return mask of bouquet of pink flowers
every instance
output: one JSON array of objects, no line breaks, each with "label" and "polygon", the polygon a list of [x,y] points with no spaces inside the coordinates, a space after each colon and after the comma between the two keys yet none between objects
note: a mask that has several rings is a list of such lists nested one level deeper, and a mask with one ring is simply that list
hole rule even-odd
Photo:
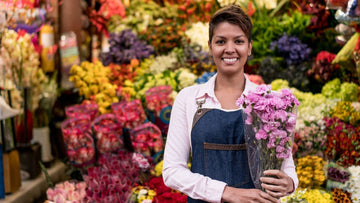
[{"label": "bouquet of pink flowers", "polygon": [[300,104],[296,97],[287,89],[282,89],[281,92],[271,91],[271,85],[259,85],[255,91],[250,91],[247,96],[243,94],[237,101],[236,105],[244,108],[245,117],[245,135],[248,146],[249,165],[251,173],[255,186],[260,188],[260,183],[259,178],[263,175],[263,171],[273,169],[280,169],[283,160],[291,155],[293,135],[295,130],[296,118],[296,110],[298,105]]}]

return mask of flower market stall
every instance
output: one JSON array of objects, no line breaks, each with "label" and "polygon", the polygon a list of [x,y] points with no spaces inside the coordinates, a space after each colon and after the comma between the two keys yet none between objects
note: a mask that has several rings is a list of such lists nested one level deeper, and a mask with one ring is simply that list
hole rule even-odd
[{"label": "flower market stall", "polygon": [[[251,18],[253,25],[252,35],[253,49],[245,68],[245,72],[250,80],[280,93],[292,104],[291,111],[297,118],[287,122],[295,129],[284,142],[293,155],[299,180],[299,186],[295,192],[279,200],[283,202],[360,202],[360,6],[358,0],[254,0],[250,1],[240,0],[107,0],[89,1],[81,0],[88,25],[86,36],[77,49],[76,40],[72,47],[58,47],[47,48],[48,54],[60,51],[62,55],[57,74],[41,67],[44,62],[36,42],[39,33],[21,29],[14,29],[10,26],[1,27],[1,56],[5,69],[0,85],[5,90],[11,90],[11,96],[5,99],[15,101],[12,107],[28,111],[25,126],[49,127],[49,121],[38,115],[48,115],[58,96],[54,88],[62,94],[70,92],[77,98],[71,102],[63,100],[62,119],[58,126],[65,156],[55,158],[60,159],[67,165],[68,180],[50,184],[45,194],[47,202],[127,202],[131,203],[164,202],[186,202],[186,195],[165,186],[162,177],[162,163],[172,105],[177,94],[185,87],[204,83],[216,73],[216,67],[209,54],[208,43],[208,20],[217,9],[233,3],[241,5]],[[22,131],[16,139],[18,143],[33,143],[34,135]],[[31,105],[24,106],[26,87],[31,87]],[[239,100],[238,106],[247,106],[249,101]],[[34,117],[35,122],[29,123],[30,117]],[[71,36],[81,37],[75,31]],[[291,93],[297,98],[288,98]],[[48,182],[52,182],[51,177],[47,177]]]}]

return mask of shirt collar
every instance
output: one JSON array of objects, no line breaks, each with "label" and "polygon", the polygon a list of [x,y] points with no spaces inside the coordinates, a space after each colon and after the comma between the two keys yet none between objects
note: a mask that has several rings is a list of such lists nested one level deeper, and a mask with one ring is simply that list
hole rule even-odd
[{"label": "shirt collar", "polygon": [[[213,99],[215,99],[215,95],[214,90],[215,86],[215,82],[217,74],[217,73],[209,79],[206,83],[204,83],[202,88],[200,88],[200,89],[196,96],[196,99],[198,99],[202,97],[209,97]],[[244,95],[247,95],[249,91],[252,91],[256,89],[257,85],[249,80],[246,74],[245,75],[245,88],[243,92]]]}]

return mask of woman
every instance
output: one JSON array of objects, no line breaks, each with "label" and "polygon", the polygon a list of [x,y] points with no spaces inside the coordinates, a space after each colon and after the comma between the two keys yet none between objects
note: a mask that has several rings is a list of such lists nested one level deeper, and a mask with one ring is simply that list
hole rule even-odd
[{"label": "woman", "polygon": [[[255,188],[250,175],[247,157],[244,135],[244,122],[242,116],[242,110],[234,103],[242,94],[246,95],[249,90],[254,90],[257,86],[248,80],[244,74],[244,66],[251,53],[252,44],[251,37],[252,24],[250,19],[239,6],[232,5],[221,9],[212,16],[209,25],[209,50],[217,67],[217,74],[206,83],[185,88],[179,93],[173,105],[164,156],[163,177],[165,184],[169,187],[185,193],[188,197],[188,202],[277,202],[280,197],[287,195],[294,191],[298,184],[298,181],[292,156],[284,160],[281,170],[268,170],[265,174],[271,176],[277,176],[278,178],[263,177],[260,179],[265,192]],[[187,164],[190,152],[192,159],[192,165],[190,171]]]}]

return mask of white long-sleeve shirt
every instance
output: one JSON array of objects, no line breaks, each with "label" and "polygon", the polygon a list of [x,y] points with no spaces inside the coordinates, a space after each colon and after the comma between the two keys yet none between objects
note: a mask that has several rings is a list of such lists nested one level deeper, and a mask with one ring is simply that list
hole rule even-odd
[{"label": "white long-sleeve shirt", "polygon": [[[194,115],[197,109],[196,99],[201,97],[206,96],[206,102],[202,106],[202,108],[207,108],[222,109],[220,103],[217,99],[214,91],[216,75],[215,75],[206,83],[185,88],[179,92],[174,102],[172,109],[166,144],[165,146],[163,168],[163,175],[164,183],[169,187],[182,192],[194,199],[201,199],[210,202],[221,202],[222,196],[226,183],[221,181],[215,180],[200,174],[191,172],[188,167],[188,159],[191,152],[191,132]],[[298,185],[298,180],[292,155],[283,161],[282,170],[293,179],[295,189]],[[251,90],[255,90],[257,85],[253,83],[245,76],[246,82],[243,94],[247,94]]]}]

